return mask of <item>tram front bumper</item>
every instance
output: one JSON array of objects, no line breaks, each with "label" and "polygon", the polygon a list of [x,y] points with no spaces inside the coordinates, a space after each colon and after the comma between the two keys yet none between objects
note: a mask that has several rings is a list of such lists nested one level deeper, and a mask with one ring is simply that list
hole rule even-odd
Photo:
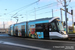
[{"label": "tram front bumper", "polygon": [[68,35],[62,35],[62,38],[68,38]]}]

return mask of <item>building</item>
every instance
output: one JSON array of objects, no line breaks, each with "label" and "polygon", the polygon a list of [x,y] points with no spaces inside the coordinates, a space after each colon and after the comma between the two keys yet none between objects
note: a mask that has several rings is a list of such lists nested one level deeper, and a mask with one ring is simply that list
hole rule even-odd
[{"label": "building", "polygon": [[0,28],[0,33],[5,33],[6,31],[6,29]]},{"label": "building", "polygon": [[6,29],[0,28],[0,33],[8,33],[9,31],[9,29],[7,27]]}]

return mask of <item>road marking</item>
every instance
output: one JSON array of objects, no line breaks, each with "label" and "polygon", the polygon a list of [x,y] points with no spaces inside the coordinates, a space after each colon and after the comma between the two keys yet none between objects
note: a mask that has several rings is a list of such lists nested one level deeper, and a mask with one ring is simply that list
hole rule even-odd
[{"label": "road marking", "polygon": [[52,40],[47,40],[43,39],[45,40],[41,39],[33,39],[27,38],[27,40],[31,40],[40,41],[52,42],[58,42],[69,43],[75,43],[75,42],[71,41],[64,41]]},{"label": "road marking", "polygon": [[8,42],[0,41],[0,44],[4,44],[16,46],[25,47],[34,49],[43,50],[50,50],[52,49],[47,49],[38,47],[26,45],[19,44]]}]

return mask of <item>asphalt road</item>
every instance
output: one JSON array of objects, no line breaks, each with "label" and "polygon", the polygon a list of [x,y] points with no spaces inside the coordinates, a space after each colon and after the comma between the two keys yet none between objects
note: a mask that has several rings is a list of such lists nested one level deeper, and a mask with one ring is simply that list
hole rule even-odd
[{"label": "asphalt road", "polygon": [[40,39],[36,39],[28,38],[16,37],[10,36],[7,34],[0,34],[0,50],[75,50],[75,41],[59,40],[54,40]]}]

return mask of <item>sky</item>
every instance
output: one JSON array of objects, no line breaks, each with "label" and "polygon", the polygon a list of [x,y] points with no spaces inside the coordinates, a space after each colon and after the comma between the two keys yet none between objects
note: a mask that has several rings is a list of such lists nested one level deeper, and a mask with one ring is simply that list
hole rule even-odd
[{"label": "sky", "polygon": [[[56,1],[58,0],[38,0],[40,1],[36,0],[0,0],[0,28],[3,28],[3,21],[5,24],[5,28],[8,28],[9,26],[10,25],[16,23],[17,19],[18,19],[18,23],[22,22],[27,21],[38,19],[43,18],[48,18],[52,17],[52,8],[53,10],[53,17],[59,17],[61,20],[60,9],[61,8],[65,9],[64,8],[64,6],[63,8],[64,4],[63,0],[59,1],[61,0]],[[75,5],[74,6],[75,0],[71,0],[71,2],[68,1],[70,0],[66,0],[67,2],[68,7],[67,5],[67,7],[69,12],[71,12],[71,9],[73,9],[75,13]],[[68,15],[67,13],[68,23],[69,26],[72,25],[72,17],[69,13]],[[63,13],[63,21],[65,21],[65,13],[63,10],[62,15]],[[74,20],[75,18],[75,17],[73,18]],[[18,18],[14,18],[15,17],[16,17]],[[37,1],[39,2],[36,2]],[[33,3],[35,4],[32,4]],[[75,20],[74,21],[75,23]]]}]

